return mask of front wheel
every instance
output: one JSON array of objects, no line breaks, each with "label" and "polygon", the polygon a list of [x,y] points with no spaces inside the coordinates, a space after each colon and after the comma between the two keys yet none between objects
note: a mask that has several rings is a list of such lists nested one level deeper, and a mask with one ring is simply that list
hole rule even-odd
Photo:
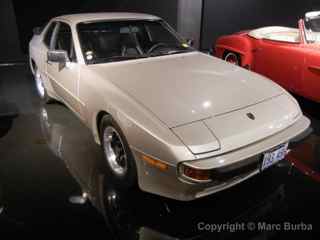
[{"label": "front wheel", "polygon": [[229,63],[239,66],[241,65],[241,60],[238,54],[237,54],[233,52],[226,52],[224,58],[224,60],[228,62]]},{"label": "front wheel", "polygon": [[37,69],[35,69],[35,75],[34,75],[36,87],[37,93],[41,100],[41,102],[45,103],[49,103],[51,100],[51,99],[48,95],[43,82],[40,71]]},{"label": "front wheel", "polygon": [[100,136],[104,154],[107,177],[110,177],[114,184],[122,188],[128,189],[136,185],[137,181],[137,171],[135,161],[125,137],[120,128],[111,116],[107,115],[102,118],[100,129]]}]

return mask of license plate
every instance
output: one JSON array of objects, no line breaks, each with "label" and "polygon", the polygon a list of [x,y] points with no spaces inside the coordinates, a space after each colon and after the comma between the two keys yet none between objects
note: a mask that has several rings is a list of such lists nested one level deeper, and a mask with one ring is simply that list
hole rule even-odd
[{"label": "license plate", "polygon": [[276,149],[272,151],[268,152],[267,152],[263,155],[263,159],[261,169],[262,172],[271,166],[285,158],[286,155],[288,150],[288,143],[287,143],[280,146]]}]

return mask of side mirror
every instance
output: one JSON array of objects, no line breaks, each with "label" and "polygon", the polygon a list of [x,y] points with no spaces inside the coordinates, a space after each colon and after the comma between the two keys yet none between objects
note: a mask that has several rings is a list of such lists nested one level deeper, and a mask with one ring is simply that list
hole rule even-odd
[{"label": "side mirror", "polygon": [[33,34],[36,35],[40,35],[42,31],[42,28],[40,27],[37,27],[33,28]]},{"label": "side mirror", "polygon": [[194,47],[194,40],[192,39],[187,39],[186,41],[188,45],[192,47],[193,45]]},{"label": "side mirror", "polygon": [[69,60],[67,52],[63,50],[51,50],[47,52],[47,58],[48,62],[58,63],[65,64],[68,62],[69,62]]}]

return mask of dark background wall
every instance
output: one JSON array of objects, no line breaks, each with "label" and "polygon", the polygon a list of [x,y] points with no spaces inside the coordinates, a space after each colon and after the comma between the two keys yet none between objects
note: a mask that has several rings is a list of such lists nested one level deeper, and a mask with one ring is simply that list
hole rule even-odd
[{"label": "dark background wall", "polygon": [[[187,23],[199,18],[199,16],[192,15],[194,11],[179,11],[179,6],[183,6],[183,2],[188,0],[85,0],[69,1],[63,0],[47,1],[27,0],[29,1],[13,0],[1,0],[0,3],[0,62],[19,59],[23,56],[27,54],[28,43],[32,35],[32,28],[44,24],[51,18],[58,15],[73,13],[90,12],[115,11],[135,11],[149,13],[157,15],[165,19],[174,27],[178,28],[178,22]],[[320,10],[320,0],[314,0],[227,0],[193,0],[196,1],[202,1],[203,10],[200,45],[202,49],[209,49],[218,36],[235,32],[241,30],[250,29],[270,25],[296,26],[299,18],[303,16],[306,11],[313,10]],[[189,29],[187,25],[180,29]]]},{"label": "dark background wall", "polygon": [[15,15],[13,10],[13,6],[11,0],[0,0],[0,62],[16,61],[21,57],[20,50],[20,46],[17,28]]},{"label": "dark background wall", "polygon": [[[21,48],[23,53],[27,53],[28,42],[32,35],[32,29],[36,26],[40,26],[44,24],[53,17],[66,14],[89,12],[121,11],[138,12],[142,12],[157,15],[167,20],[172,26],[177,27],[177,0],[163,0],[159,1],[147,0],[88,0],[66,1],[59,0],[51,1],[42,1],[30,0],[26,1],[16,0],[12,0],[17,19],[17,23],[21,42]],[[0,14],[1,16],[2,8],[1,10]]]},{"label": "dark background wall", "polygon": [[224,1],[216,0],[203,0],[203,16],[201,49],[209,49],[214,41],[221,35],[233,33],[241,30],[245,30],[265,26],[275,25],[296,27],[297,25],[298,19],[304,16],[305,12],[312,10],[320,10],[320,0],[222,0]]}]

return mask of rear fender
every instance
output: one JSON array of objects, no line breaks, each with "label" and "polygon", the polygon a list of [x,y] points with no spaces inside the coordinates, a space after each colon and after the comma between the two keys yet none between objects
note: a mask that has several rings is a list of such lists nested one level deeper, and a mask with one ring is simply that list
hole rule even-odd
[{"label": "rear fender", "polygon": [[223,59],[225,52],[228,51],[234,52],[239,54],[241,58],[241,63],[242,67],[249,67],[249,69],[252,65],[253,57],[253,53],[252,49],[253,49],[251,40],[249,37],[245,36],[231,35],[233,36],[227,36],[219,38],[216,43],[215,48],[215,56],[220,58]]}]

